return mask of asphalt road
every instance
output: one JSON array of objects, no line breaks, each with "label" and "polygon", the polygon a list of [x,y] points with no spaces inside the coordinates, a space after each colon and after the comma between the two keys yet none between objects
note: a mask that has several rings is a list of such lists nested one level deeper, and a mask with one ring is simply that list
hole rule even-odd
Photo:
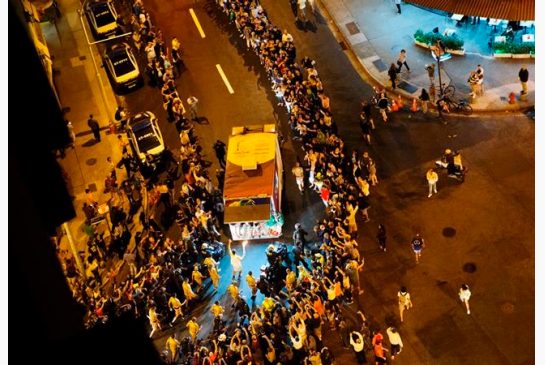
[{"label": "asphalt road", "polygon": [[[262,4],[273,23],[288,30],[294,36],[299,58],[309,56],[317,61],[317,68],[331,102],[334,117],[348,149],[367,150],[377,161],[379,185],[371,189],[370,223],[360,222],[359,242],[367,263],[362,275],[365,292],[360,299],[360,304],[375,326],[397,325],[406,347],[396,361],[406,364],[532,364],[534,354],[534,123],[523,116],[457,118],[448,116],[446,126],[434,116],[404,113],[392,115],[387,125],[380,122],[377,114],[372,146],[364,146],[357,123],[360,99],[370,96],[371,87],[362,80],[329,29],[324,17],[309,15],[315,26],[303,29],[296,24],[288,1],[263,0]],[[286,237],[290,237],[292,224],[300,220],[309,231],[324,207],[311,192],[300,197],[289,171],[301,149],[288,138],[285,111],[279,107],[256,56],[247,50],[235,28],[217,8],[214,1],[184,1],[170,2],[147,0],[146,5],[156,26],[162,30],[166,40],[178,36],[185,50],[184,61],[187,67],[176,84],[184,100],[194,94],[200,101],[200,112],[209,122],[195,127],[208,158],[215,163],[210,170],[212,176],[217,165],[211,146],[216,139],[226,140],[232,126],[279,122],[287,141],[282,150],[286,172]],[[425,173],[446,147],[460,149],[470,170],[465,183],[460,184],[440,173],[437,194],[428,200]],[[147,86],[123,99],[131,111],[151,110],[159,117],[167,145],[174,149],[180,145],[174,126],[167,124],[159,90]],[[402,284],[407,286],[415,303],[402,325],[398,321],[396,294]],[[415,232],[421,232],[427,244],[420,264],[416,265],[408,243]],[[457,296],[458,287],[463,283],[469,284],[473,294],[471,316],[466,314]],[[386,225],[388,233],[388,252],[379,251],[374,238],[379,221]],[[260,245],[253,245],[248,252],[253,271],[266,261]],[[230,267],[225,258],[222,264],[223,277],[219,293],[206,299],[221,297],[230,279]],[[216,64],[220,64],[234,90],[234,94],[230,94],[216,69]],[[193,8],[206,36],[201,38],[188,9]],[[335,351],[338,360],[354,362],[351,352]],[[339,349],[337,336],[329,335],[326,340],[335,349]],[[207,313],[207,304],[202,304],[195,313]],[[166,337],[160,336],[155,342],[161,349]]]}]

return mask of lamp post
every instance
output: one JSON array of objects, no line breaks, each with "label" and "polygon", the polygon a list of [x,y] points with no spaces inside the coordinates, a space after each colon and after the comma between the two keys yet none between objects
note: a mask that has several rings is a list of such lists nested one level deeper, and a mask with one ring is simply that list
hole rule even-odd
[{"label": "lamp post", "polygon": [[109,104],[105,89],[103,83],[99,68],[97,65],[95,57],[93,52],[92,45],[103,43],[113,40],[125,37],[133,33],[129,32],[119,35],[102,40],[92,42],[89,38],[83,19],[84,12],[85,6],[89,0],[84,0],[82,7],[78,12],[80,21],[86,40],[95,70],[103,103],[107,113],[108,119],[108,125],[111,122],[110,117],[110,111],[113,110]]}]

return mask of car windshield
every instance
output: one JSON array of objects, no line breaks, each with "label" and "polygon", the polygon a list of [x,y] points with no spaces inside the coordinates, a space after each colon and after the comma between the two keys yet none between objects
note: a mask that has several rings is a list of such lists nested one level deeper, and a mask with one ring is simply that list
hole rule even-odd
[{"label": "car windshield", "polygon": [[138,148],[141,153],[145,153],[150,150],[160,146],[160,143],[150,121],[143,121],[132,126],[135,138],[138,145]]},{"label": "car windshield", "polygon": [[120,50],[110,54],[109,57],[112,63],[116,76],[121,76],[129,73],[135,70],[135,68],[133,64],[129,58],[126,50]]},{"label": "car windshield", "polygon": [[96,22],[97,26],[100,27],[110,24],[115,22],[115,19],[106,2],[103,3],[95,4],[92,9]]}]

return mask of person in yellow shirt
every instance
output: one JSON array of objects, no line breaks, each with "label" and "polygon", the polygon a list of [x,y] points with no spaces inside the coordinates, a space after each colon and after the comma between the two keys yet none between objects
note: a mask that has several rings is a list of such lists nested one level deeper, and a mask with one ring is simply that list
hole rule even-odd
[{"label": "person in yellow shirt", "polygon": [[197,296],[193,291],[187,279],[186,278],[183,282],[182,287],[186,300],[189,302],[197,298]]},{"label": "person in yellow shirt", "polygon": [[210,309],[215,318],[216,317],[220,317],[223,316],[224,310],[224,308],[220,305],[219,301],[215,301],[215,302]]},{"label": "person in yellow shirt", "polygon": [[195,317],[194,317],[187,323],[186,327],[193,341],[194,342],[195,342],[199,331],[201,329]]},{"label": "person in yellow shirt", "polygon": [[220,276],[218,272],[218,270],[215,266],[211,266],[207,269],[209,270],[209,275],[215,290],[217,290],[219,285]]},{"label": "person in yellow shirt", "polygon": [[202,287],[203,280],[203,276],[199,270],[198,265],[195,265],[192,274],[192,279],[193,283],[196,283],[198,287],[197,291],[200,291]]},{"label": "person in yellow shirt", "polygon": [[149,319],[152,330],[149,337],[152,338],[153,334],[158,330],[161,330],[161,327],[160,322],[158,316],[156,312],[156,308],[153,304],[149,309],[148,314],[148,319]]},{"label": "person in yellow shirt", "polygon": [[175,365],[178,352],[178,351],[180,344],[178,340],[174,337],[173,336],[169,336],[165,344],[165,346],[169,353],[170,357],[170,362]]},{"label": "person in yellow shirt", "polygon": [[228,286],[227,291],[231,296],[235,304],[239,295],[239,288],[237,287],[237,283],[238,282],[234,281]]},{"label": "person in yellow shirt", "polygon": [[252,301],[255,300],[258,288],[257,287],[257,283],[253,275],[252,271],[249,271],[246,277],[246,280],[247,284],[251,291],[251,297]]},{"label": "person in yellow shirt", "polygon": [[263,310],[267,313],[271,313],[274,308],[275,304],[276,304],[275,300],[270,297],[266,297],[263,301],[262,306]]},{"label": "person in yellow shirt", "polygon": [[287,276],[286,274],[285,285],[287,289],[289,293],[290,292],[294,289],[294,285],[297,279],[296,274],[293,270],[292,272],[288,267],[286,270]]},{"label": "person in yellow shirt", "polygon": [[211,256],[207,256],[203,261],[203,264],[209,269],[212,267],[216,267],[217,269],[218,264]]},{"label": "person in yellow shirt", "polygon": [[174,311],[175,315],[171,323],[173,323],[180,317],[184,318],[183,317],[183,310],[182,312],[183,307],[187,302],[187,300],[182,303],[175,295],[169,298],[168,305],[171,311]]},{"label": "person in yellow shirt", "polygon": [[432,197],[432,193],[438,194],[437,193],[437,186],[438,176],[434,169],[429,169],[426,174],[426,178],[428,182],[429,190],[428,198]]}]

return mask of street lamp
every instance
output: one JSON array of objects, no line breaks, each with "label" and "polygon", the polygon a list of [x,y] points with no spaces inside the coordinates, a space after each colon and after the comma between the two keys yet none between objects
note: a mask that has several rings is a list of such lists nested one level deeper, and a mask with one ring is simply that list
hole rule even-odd
[{"label": "street lamp", "polygon": [[83,20],[83,16],[85,11],[85,7],[88,1],[89,0],[84,0],[82,7],[78,12],[79,13],[79,17],[89,50],[95,70],[98,81],[102,99],[108,116],[108,122],[110,125],[110,110],[112,110],[109,104],[100,73],[99,67],[97,65],[95,57],[93,52],[92,45],[103,43],[113,40],[125,37],[133,33],[129,32],[119,35],[102,40],[98,41],[91,41],[88,36],[85,25]]}]

